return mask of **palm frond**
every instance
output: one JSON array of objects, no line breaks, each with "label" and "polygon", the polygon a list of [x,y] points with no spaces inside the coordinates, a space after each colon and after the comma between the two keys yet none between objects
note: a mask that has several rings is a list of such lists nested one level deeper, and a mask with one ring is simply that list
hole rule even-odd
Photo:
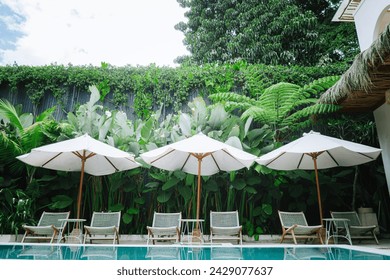
[{"label": "palm frond", "polygon": [[49,108],[41,113],[41,114],[37,116],[35,121],[38,122],[50,119],[52,119],[53,115],[52,117],[54,111],[56,110],[56,106],[52,106],[54,107]]},{"label": "palm frond", "polygon": [[24,151],[20,148],[20,144],[6,134],[5,131],[1,131],[0,134],[0,161],[6,164],[14,160],[16,156],[21,155]]},{"label": "palm frond", "polygon": [[44,137],[45,139],[45,135],[43,132],[43,126],[42,122],[37,122],[25,129],[23,133],[20,137],[22,146],[25,151],[25,152],[29,152],[34,148],[40,146],[43,142]]},{"label": "palm frond", "polygon": [[0,115],[1,115],[7,119],[8,119],[10,123],[14,126],[20,131],[24,130],[23,129],[23,126],[16,109],[9,101],[0,99]]}]

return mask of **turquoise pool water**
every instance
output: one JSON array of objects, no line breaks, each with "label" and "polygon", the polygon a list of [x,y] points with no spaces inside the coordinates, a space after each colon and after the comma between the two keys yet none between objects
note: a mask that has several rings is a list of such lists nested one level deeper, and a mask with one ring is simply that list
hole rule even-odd
[{"label": "turquoise pool water", "polygon": [[103,245],[91,246],[43,245],[26,245],[14,244],[12,245],[0,245],[0,259],[51,260],[165,260],[240,260],[390,260],[390,255],[383,255],[379,253],[334,246],[305,247],[240,247],[228,246],[202,247],[180,246],[107,246]]}]

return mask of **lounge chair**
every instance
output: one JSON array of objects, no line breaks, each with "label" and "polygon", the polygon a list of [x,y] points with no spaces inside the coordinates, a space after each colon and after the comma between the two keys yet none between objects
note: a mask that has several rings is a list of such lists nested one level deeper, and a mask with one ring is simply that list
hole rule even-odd
[{"label": "lounge chair", "polygon": [[181,216],[181,212],[175,213],[162,213],[154,212],[152,226],[147,226],[148,235],[147,242],[148,245],[151,240],[154,245],[156,241],[170,241],[179,242],[180,240]]},{"label": "lounge chair", "polygon": [[[348,227],[350,235],[352,239],[374,239],[378,245],[379,242],[375,233],[376,225],[371,225],[363,226],[356,211],[350,211],[346,212],[331,212],[332,218],[339,219],[348,219]],[[341,232],[345,231],[344,225],[336,221],[335,222],[335,226],[337,231],[341,231]]]},{"label": "lounge chair", "polygon": [[94,240],[112,240],[113,244],[119,244],[119,231],[121,215],[121,212],[93,212],[90,226],[84,226],[84,244],[89,240],[90,244]]},{"label": "lounge chair", "polygon": [[239,223],[238,211],[216,212],[210,211],[210,242],[212,243],[216,240],[232,240],[237,241],[238,244],[242,244],[242,227]]},{"label": "lounge chair", "polygon": [[48,242],[53,243],[55,239],[59,237],[61,242],[62,237],[62,233],[66,226],[67,222],[61,219],[68,219],[71,212],[46,212],[44,211],[41,216],[37,226],[23,225],[22,227],[25,229],[25,233],[21,241],[23,244],[27,240],[50,241]]},{"label": "lounge chair", "polygon": [[292,238],[295,244],[297,244],[297,239],[300,238],[305,239],[305,243],[311,238],[318,238],[321,244],[323,244],[323,240],[321,234],[323,228],[322,225],[309,226],[306,219],[304,212],[288,212],[278,211],[279,216],[282,228],[282,233],[281,244],[285,238]]}]

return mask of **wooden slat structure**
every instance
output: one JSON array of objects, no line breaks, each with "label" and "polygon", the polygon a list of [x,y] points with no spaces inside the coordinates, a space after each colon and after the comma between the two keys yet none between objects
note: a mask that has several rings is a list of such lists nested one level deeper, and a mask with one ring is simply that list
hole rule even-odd
[{"label": "wooden slat structure", "polygon": [[351,0],[347,1],[343,1],[341,4],[342,9],[339,10],[335,15],[332,20],[333,21],[353,22],[355,14],[361,2],[361,0]]}]

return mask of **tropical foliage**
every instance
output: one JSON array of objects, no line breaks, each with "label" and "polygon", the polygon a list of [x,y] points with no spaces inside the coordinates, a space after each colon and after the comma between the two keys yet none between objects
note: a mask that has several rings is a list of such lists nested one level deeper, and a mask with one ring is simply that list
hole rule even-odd
[{"label": "tropical foliage", "polygon": [[[0,205],[2,206],[0,216],[0,226],[3,232],[18,232],[21,228],[22,224],[33,220],[37,205],[35,199],[38,195],[39,189],[25,190],[21,187],[27,184],[35,186],[40,182],[34,178],[35,168],[31,167],[26,168],[25,165],[15,159],[15,157],[28,152],[33,148],[53,141],[57,139],[58,131],[57,124],[51,116],[54,108],[50,108],[38,116],[34,118],[31,113],[23,113],[20,106],[14,106],[6,100],[0,100],[0,168],[1,172],[0,183],[2,187],[0,190]],[[40,180],[45,182],[45,177]]]},{"label": "tropical foliage", "polygon": [[250,117],[261,124],[269,124],[274,131],[276,141],[283,141],[289,133],[304,129],[311,125],[312,122],[310,116],[318,114],[325,114],[337,111],[340,107],[330,104],[318,104],[316,97],[324,92],[336,82],[339,78],[335,76],[320,79],[302,87],[291,83],[282,82],[268,87],[263,92],[259,93],[258,98],[251,98],[235,93],[228,92],[210,95],[209,98],[215,102],[221,102],[228,111],[233,111],[239,109],[243,111],[241,118],[246,119]]},{"label": "tropical foliage", "polygon": [[[44,123],[51,129],[47,129],[49,138],[17,150],[6,162],[2,160],[0,202],[3,211],[0,218],[2,232],[17,232],[23,222],[32,220],[40,214],[43,209],[68,209],[74,212],[79,176],[78,172],[72,173],[58,172],[21,165],[25,170],[20,173],[8,172],[11,166],[19,163],[14,157],[29,150],[33,146],[61,140],[85,133],[89,133],[94,137],[119,148],[133,153],[137,158],[140,153],[181,139],[201,131],[214,138],[241,148],[258,156],[273,148],[273,130],[267,125],[254,124],[252,116],[244,119],[227,110],[220,104],[207,105],[203,98],[196,98],[188,104],[188,113],[161,115],[161,109],[154,112],[146,119],[129,120],[123,111],[109,110],[103,107],[100,92],[92,85],[90,99],[73,113],[69,113],[67,118],[59,122],[53,121],[49,116],[35,119],[36,123],[45,119]],[[316,197],[314,189],[314,178],[310,172],[278,172],[265,169],[258,165],[251,169],[219,174],[202,178],[202,216],[207,221],[207,216],[210,210],[239,210],[245,233],[256,238],[263,233],[273,233],[279,230],[275,209],[308,210],[316,207]],[[151,223],[153,211],[182,211],[185,217],[195,216],[196,182],[195,176],[178,171],[169,173],[149,166],[129,171],[101,177],[86,176],[82,215],[89,218],[93,210],[119,210],[123,212],[122,231],[128,233],[144,233],[146,225]],[[329,176],[329,186],[323,199],[333,202],[325,205],[334,205],[335,201],[344,202],[352,183],[338,183],[338,181],[352,176],[351,171]],[[15,110],[4,100],[2,117],[3,133],[11,139],[16,139],[21,131],[13,129],[6,112]],[[30,169],[27,181],[24,172]],[[325,179],[321,178],[323,185],[327,184]],[[341,187],[333,194],[337,186]]]},{"label": "tropical foliage", "polygon": [[[85,133],[89,133],[96,138],[138,155],[143,152],[196,133],[202,131],[212,137],[255,153],[261,153],[259,146],[265,146],[262,141],[271,140],[271,131],[266,127],[251,130],[251,118],[244,123],[238,117],[226,112],[222,106],[207,106],[202,98],[197,98],[189,103],[190,113],[181,113],[177,115],[169,115],[162,119],[160,109],[146,120],[129,121],[124,112],[105,110],[100,104],[100,94],[96,87],[92,87],[90,100],[79,107],[75,113],[69,113],[68,118],[56,125],[59,131],[57,141]],[[196,181],[193,175],[189,175],[182,172],[167,172],[153,168],[149,169],[138,169],[102,177],[87,176],[83,206],[83,216],[89,216],[93,210],[122,210],[123,216],[124,230],[140,233],[145,230],[145,225],[151,222],[153,211],[181,211],[188,217],[195,215],[194,205],[196,189]],[[203,180],[203,215],[207,215],[209,209],[241,209],[242,220],[247,221],[248,230],[253,234],[263,232],[262,227],[256,226],[256,219],[266,220],[273,213],[269,198],[262,203],[262,197],[257,195],[260,181],[256,172],[252,171],[244,177],[242,172],[221,174]],[[77,188],[78,174],[51,171],[42,169],[35,169],[34,179],[23,183],[18,179],[11,184],[9,190],[17,186],[25,188],[27,197],[34,202],[29,212],[32,217],[39,209],[38,205],[51,209],[74,209],[75,192],[71,191]],[[10,158],[10,165],[18,163],[14,156],[29,151],[22,149]],[[4,199],[3,204],[9,203],[9,199]],[[32,147],[42,143],[32,143]]]}]

